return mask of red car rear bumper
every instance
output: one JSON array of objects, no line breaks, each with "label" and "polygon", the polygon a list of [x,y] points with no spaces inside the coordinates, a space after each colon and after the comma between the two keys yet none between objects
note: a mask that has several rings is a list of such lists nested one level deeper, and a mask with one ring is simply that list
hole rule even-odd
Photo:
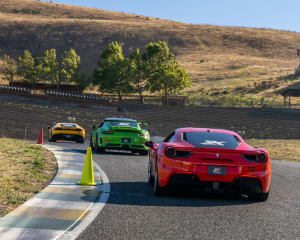
[{"label": "red car rear bumper", "polygon": [[[264,164],[260,163],[247,163],[244,165],[225,165],[207,164],[197,163],[179,160],[173,160],[168,159],[168,166],[163,161],[158,164],[159,181],[159,185],[162,187],[167,186],[172,178],[172,176],[185,175],[185,176],[189,175],[199,182],[212,182],[229,183],[233,183],[240,182],[240,179],[256,179],[259,181],[261,190],[265,193],[269,191],[270,184],[271,178],[271,168],[270,159],[268,159],[268,162]],[[222,167],[226,169],[225,175],[212,175],[209,171],[209,166],[216,167]],[[252,181],[248,181],[249,183]]]}]

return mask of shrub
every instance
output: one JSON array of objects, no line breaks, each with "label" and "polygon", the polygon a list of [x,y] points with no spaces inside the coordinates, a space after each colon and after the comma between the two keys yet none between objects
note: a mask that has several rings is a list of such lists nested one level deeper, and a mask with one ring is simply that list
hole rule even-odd
[{"label": "shrub", "polygon": [[300,65],[295,69],[294,74],[294,78],[296,78],[300,77]]}]

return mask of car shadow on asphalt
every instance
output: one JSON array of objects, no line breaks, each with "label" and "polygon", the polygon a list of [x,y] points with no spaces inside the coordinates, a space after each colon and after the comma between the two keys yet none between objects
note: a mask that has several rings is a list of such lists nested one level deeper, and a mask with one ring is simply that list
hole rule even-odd
[{"label": "car shadow on asphalt", "polygon": [[[182,186],[169,189],[161,196],[155,196],[153,192],[153,186],[144,181],[145,182],[111,182],[109,183],[111,191],[109,192],[110,196],[106,204],[126,205],[147,206],[167,206],[190,207],[208,207],[223,206],[246,205],[254,203],[254,201],[250,201],[247,197],[230,192],[214,192],[207,189],[204,192],[197,188],[184,187]],[[141,157],[139,155],[124,151],[107,151],[103,153],[99,153],[93,152],[93,155],[99,156],[104,155],[132,156]],[[72,149],[70,150],[85,154],[87,150]]]},{"label": "car shadow on asphalt", "polygon": [[[123,151],[113,150],[109,150],[107,151],[102,153],[98,153],[94,151],[93,152],[92,154],[95,155],[112,155],[129,156],[140,156],[137,154],[135,154],[128,151]],[[85,154],[86,152],[86,150],[72,149],[71,149],[72,151],[76,151],[80,153]]]},{"label": "car shadow on asphalt", "polygon": [[146,182],[111,182],[110,185],[111,190],[110,192],[110,196],[107,202],[109,204],[126,205],[149,206],[167,206],[190,207],[207,207],[224,206],[245,205],[254,203],[253,201],[249,201],[246,196],[236,194],[232,192],[215,192],[205,189],[205,191],[195,188],[180,187],[169,189],[161,196],[155,196],[152,189],[153,187]]},{"label": "car shadow on asphalt", "polygon": [[78,153],[76,152],[82,153],[86,153],[86,150],[71,149],[57,149],[56,152],[72,153]]}]

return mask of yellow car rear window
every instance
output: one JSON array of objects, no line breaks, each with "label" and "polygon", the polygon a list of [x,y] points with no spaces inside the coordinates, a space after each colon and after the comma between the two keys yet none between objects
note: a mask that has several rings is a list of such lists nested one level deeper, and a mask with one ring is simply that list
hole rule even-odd
[{"label": "yellow car rear window", "polygon": [[62,127],[65,127],[76,128],[76,125],[72,124],[61,124]]}]

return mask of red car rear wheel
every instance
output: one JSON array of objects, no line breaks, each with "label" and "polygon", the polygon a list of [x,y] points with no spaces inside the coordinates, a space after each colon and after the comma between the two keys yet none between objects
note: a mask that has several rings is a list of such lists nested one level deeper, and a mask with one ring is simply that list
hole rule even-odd
[{"label": "red car rear wheel", "polygon": [[154,181],[154,185],[153,190],[155,195],[159,196],[162,195],[165,189],[164,188],[159,186],[159,180],[158,167],[156,163],[155,174]]},{"label": "red car rear wheel", "polygon": [[154,177],[152,175],[152,165],[150,160],[149,159],[148,166],[148,171],[147,175],[148,179],[148,183],[151,185],[153,185],[154,181]]},{"label": "red car rear wheel", "polygon": [[266,193],[263,192],[250,195],[251,200],[258,201],[265,201],[267,200],[269,195],[269,191]]}]

